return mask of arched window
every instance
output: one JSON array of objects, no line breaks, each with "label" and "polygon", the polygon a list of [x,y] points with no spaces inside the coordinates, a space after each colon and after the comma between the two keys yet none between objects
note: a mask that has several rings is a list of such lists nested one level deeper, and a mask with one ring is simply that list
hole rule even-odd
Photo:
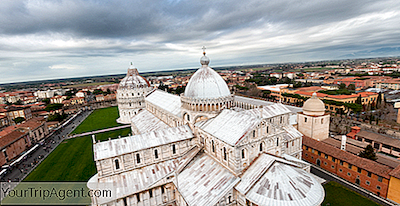
[{"label": "arched window", "polygon": [[245,157],[245,149],[242,149],[242,159],[246,158]]},{"label": "arched window", "polygon": [[267,125],[266,130],[266,132],[269,133],[269,127]]},{"label": "arched window", "polygon": [[253,137],[254,139],[256,135],[256,131],[254,129],[253,133]]},{"label": "arched window", "polygon": [[283,119],[281,115],[280,120],[280,122],[281,124]]},{"label": "arched window", "polygon": [[279,138],[277,138],[276,141],[276,146],[279,146]]},{"label": "arched window", "polygon": [[120,169],[119,160],[117,159],[115,159],[115,166],[116,170]]},{"label": "arched window", "polygon": [[154,150],[154,153],[155,159],[158,159],[158,150],[156,150],[158,149]]},{"label": "arched window", "polygon": [[176,154],[176,147],[174,143],[172,146],[172,150],[173,154]]},{"label": "arched window", "polygon": [[323,117],[321,120],[321,124],[323,124]]},{"label": "arched window", "polygon": [[306,116],[304,120],[305,120],[306,123],[307,121],[307,117]]},{"label": "arched window", "polygon": [[227,160],[227,154],[225,146],[223,149],[224,156],[224,160]]},{"label": "arched window", "polygon": [[140,154],[136,154],[136,159],[138,165],[141,161],[140,160]]},{"label": "arched window", "polygon": [[215,152],[215,149],[214,140],[212,140],[212,152]]},{"label": "arched window", "polygon": [[260,151],[263,151],[263,143],[260,143],[259,148]]},{"label": "arched window", "polygon": [[190,117],[187,113],[187,121],[190,121]]}]

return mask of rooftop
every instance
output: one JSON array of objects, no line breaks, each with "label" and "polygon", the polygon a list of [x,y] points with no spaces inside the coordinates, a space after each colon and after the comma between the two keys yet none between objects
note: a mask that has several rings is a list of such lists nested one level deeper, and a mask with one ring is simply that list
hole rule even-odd
[{"label": "rooftop", "polygon": [[156,117],[151,113],[147,110],[144,110],[140,112],[131,119],[132,124],[139,130],[139,133],[144,133],[154,131],[161,129],[167,128],[169,126]]},{"label": "rooftop", "polygon": [[337,159],[344,161],[353,165],[371,172],[383,177],[389,179],[389,173],[392,169],[388,166],[382,165],[374,161],[364,158],[359,157],[351,153],[347,152],[323,142],[315,140],[309,137],[303,136],[303,145],[308,146],[336,158]]},{"label": "rooftop", "polygon": [[95,161],[108,158],[130,153],[141,150],[166,144],[180,141],[188,139],[195,137],[188,125],[184,125],[178,127],[168,128],[141,134],[127,137],[100,142],[93,145],[94,157]]},{"label": "rooftop", "polygon": [[181,110],[181,100],[179,96],[171,94],[170,93],[159,90],[155,90],[145,98],[146,100],[147,101],[154,105],[159,107],[164,110],[178,117],[182,117]]},{"label": "rooftop", "polygon": [[206,154],[202,153],[195,157],[189,165],[178,175],[175,183],[180,193],[183,197],[189,206],[195,206],[214,205],[224,196],[227,191],[232,189],[239,180],[240,179],[236,177],[212,158]]}]

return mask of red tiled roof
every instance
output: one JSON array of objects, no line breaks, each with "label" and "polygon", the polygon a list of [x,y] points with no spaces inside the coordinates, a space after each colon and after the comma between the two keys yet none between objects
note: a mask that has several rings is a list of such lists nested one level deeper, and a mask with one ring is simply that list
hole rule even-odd
[{"label": "red tiled roof", "polygon": [[397,178],[400,179],[400,165],[398,166],[393,170],[389,173],[389,175]]},{"label": "red tiled roof", "polygon": [[304,136],[303,139],[303,145],[308,146],[312,148],[322,152],[335,158],[346,162],[351,164],[355,166],[366,170],[388,179],[390,178],[389,173],[393,170],[389,167],[384,165],[382,165],[374,161],[364,158],[362,158],[350,153],[320,141],[315,140],[309,137]]},{"label": "red tiled roof", "polygon": [[357,133],[358,132],[353,131],[349,133],[346,135],[346,136],[354,138]]},{"label": "red tiled roof", "polygon": [[18,131],[13,131],[9,132],[9,133],[5,135],[0,138],[0,148],[2,148],[10,144],[21,137],[22,136],[26,134],[27,133],[25,133]]},{"label": "red tiled roof", "polygon": [[[312,95],[314,92],[297,91],[294,93],[296,94],[309,96],[313,96]],[[318,93],[317,91],[316,95],[317,93],[317,97],[325,97],[329,95],[322,93]]]},{"label": "red tiled roof", "polygon": [[305,87],[296,89],[299,91],[309,91],[312,90],[310,91],[324,90],[324,89],[318,86],[313,86],[309,87]]}]

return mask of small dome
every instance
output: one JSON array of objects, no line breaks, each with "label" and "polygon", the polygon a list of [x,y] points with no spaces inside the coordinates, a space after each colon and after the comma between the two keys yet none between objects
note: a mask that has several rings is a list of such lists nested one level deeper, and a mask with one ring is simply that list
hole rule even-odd
[{"label": "small dome", "polygon": [[150,87],[150,83],[143,77],[139,75],[137,68],[134,67],[132,63],[128,70],[126,77],[123,78],[120,83],[118,88],[120,89],[129,88],[137,88]]},{"label": "small dome", "polygon": [[204,55],[200,60],[202,67],[196,71],[190,79],[185,89],[184,96],[193,98],[202,99],[216,98],[230,96],[231,94],[229,89],[226,83],[222,77],[215,71],[208,66],[209,61],[210,61],[208,57]]},{"label": "small dome", "polygon": [[313,93],[312,97],[306,101],[305,102],[303,106],[303,113],[307,115],[313,115],[317,116],[324,115],[325,113],[325,104],[319,99],[317,97],[316,93]]}]

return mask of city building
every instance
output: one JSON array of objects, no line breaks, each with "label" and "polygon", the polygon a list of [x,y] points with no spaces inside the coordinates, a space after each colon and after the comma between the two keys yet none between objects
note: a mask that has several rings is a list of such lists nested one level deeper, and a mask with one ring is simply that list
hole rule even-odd
[{"label": "city building", "polygon": [[15,106],[10,106],[6,107],[3,109],[0,108],[0,115],[4,115],[7,116],[8,120],[11,121],[16,118],[21,117],[25,119],[26,120],[28,120],[32,118],[32,114],[31,111],[30,106],[17,106],[13,105]]},{"label": "city building", "polygon": [[31,146],[32,144],[31,140],[29,136],[29,132],[25,132],[17,130],[10,131],[12,132],[4,131],[0,132],[0,164],[1,166],[5,164],[13,159],[19,155]]},{"label": "city building", "polygon": [[[169,205],[311,205],[320,205],[324,198],[324,189],[309,171],[309,164],[301,160],[302,143],[302,135],[291,123],[292,116],[298,115],[287,106],[239,96],[231,94],[226,83],[221,76],[208,66],[210,59],[204,54],[200,61],[202,66],[191,76],[184,93],[179,96],[159,90],[153,90],[142,96],[146,106],[130,119],[133,135],[126,137],[100,142],[93,141],[94,158],[98,173],[89,180],[88,187],[92,189],[103,183],[112,183],[117,195],[108,199],[92,197],[92,205]],[[130,87],[135,88],[139,85],[146,88],[141,78]],[[128,70],[128,76],[141,77],[133,70]],[[126,92],[120,90],[119,95],[126,97]]]},{"label": "city building", "polygon": [[376,152],[382,152],[395,156],[400,157],[400,140],[390,137],[370,132],[366,131],[361,131],[361,128],[357,127],[352,127],[352,130],[347,136],[353,139],[370,144],[376,149]]}]

